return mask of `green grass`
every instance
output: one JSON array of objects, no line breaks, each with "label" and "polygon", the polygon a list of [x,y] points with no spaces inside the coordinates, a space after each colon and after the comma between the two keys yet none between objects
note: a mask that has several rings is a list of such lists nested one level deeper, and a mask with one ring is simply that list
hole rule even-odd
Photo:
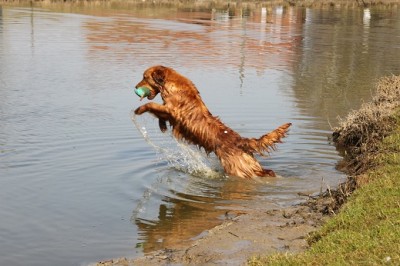
[{"label": "green grass", "polygon": [[338,215],[329,220],[320,230],[310,236],[308,240],[311,244],[310,250],[299,254],[279,253],[264,257],[251,258],[247,263],[252,266],[259,265],[400,265],[400,125],[391,135],[385,138],[380,148],[381,152],[377,159],[379,167],[367,173],[367,183],[357,190],[349,197],[347,202],[342,208]]}]

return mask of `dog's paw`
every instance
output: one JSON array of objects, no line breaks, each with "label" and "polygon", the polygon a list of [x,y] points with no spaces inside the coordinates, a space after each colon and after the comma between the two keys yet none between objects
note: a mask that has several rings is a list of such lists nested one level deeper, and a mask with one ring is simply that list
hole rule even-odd
[{"label": "dog's paw", "polygon": [[165,120],[159,119],[159,127],[160,129],[163,133],[167,131],[167,125]]},{"label": "dog's paw", "polygon": [[144,113],[145,111],[145,107],[143,106],[141,106],[137,108],[134,112],[136,115],[140,115]]}]

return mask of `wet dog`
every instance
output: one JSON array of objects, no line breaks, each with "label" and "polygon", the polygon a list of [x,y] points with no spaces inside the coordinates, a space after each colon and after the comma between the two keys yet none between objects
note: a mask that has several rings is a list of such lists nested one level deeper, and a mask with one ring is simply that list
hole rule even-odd
[{"label": "wet dog", "polygon": [[208,153],[214,152],[220,160],[226,174],[243,178],[252,178],[258,176],[276,176],[272,170],[264,169],[254,157],[254,153],[262,155],[275,149],[275,144],[281,142],[281,138],[284,137],[292,123],[285,123],[271,132],[264,135],[259,138],[246,138],[242,137],[236,132],[221,122],[220,119],[211,114],[201,98],[199,92],[195,86],[191,81],[174,70],[170,68],[162,66],[155,66],[146,70],[143,75],[143,80],[136,85],[136,88],[144,87],[150,90],[150,94],[146,97],[150,100],[155,98],[160,92],[164,104],[160,104],[152,102],[147,103],[139,107],[135,110],[135,114],[138,115],[149,112],[158,118],[160,130],[164,133],[167,129],[167,122],[171,125],[174,137],[180,140],[184,140],[191,144],[201,147]]}]

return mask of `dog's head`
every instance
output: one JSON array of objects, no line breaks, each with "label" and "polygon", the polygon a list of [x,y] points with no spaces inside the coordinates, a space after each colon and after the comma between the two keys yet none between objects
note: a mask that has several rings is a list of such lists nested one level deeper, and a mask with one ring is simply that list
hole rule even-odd
[{"label": "dog's head", "polygon": [[166,75],[168,70],[168,68],[163,66],[153,66],[148,69],[144,72],[142,81],[141,81],[134,87],[138,88],[141,87],[145,87],[149,89],[150,90],[150,94],[147,98],[150,100],[154,99],[157,95],[159,93],[163,91],[165,87],[164,87],[166,79]]}]

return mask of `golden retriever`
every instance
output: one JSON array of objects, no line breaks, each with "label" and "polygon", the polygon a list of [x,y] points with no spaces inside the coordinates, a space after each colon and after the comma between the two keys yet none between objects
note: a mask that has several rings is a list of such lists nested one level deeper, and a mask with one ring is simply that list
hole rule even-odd
[{"label": "golden retriever", "polygon": [[174,137],[180,140],[184,140],[191,144],[204,148],[207,154],[214,152],[220,160],[226,174],[243,178],[249,178],[267,176],[276,176],[272,170],[264,169],[254,157],[254,152],[263,155],[275,149],[275,144],[281,142],[281,138],[284,137],[292,123],[287,123],[282,125],[273,131],[258,138],[246,138],[242,137],[236,132],[221,122],[220,119],[212,115],[202,100],[198,91],[194,84],[188,79],[170,68],[162,66],[153,66],[146,70],[143,75],[143,80],[136,85],[136,88],[144,87],[150,90],[150,94],[146,97],[150,100],[154,98],[160,93],[164,104],[160,104],[153,102],[146,103],[135,110],[135,114],[138,115],[149,112],[159,119],[159,126],[162,132],[167,131],[167,120],[171,126]]}]

